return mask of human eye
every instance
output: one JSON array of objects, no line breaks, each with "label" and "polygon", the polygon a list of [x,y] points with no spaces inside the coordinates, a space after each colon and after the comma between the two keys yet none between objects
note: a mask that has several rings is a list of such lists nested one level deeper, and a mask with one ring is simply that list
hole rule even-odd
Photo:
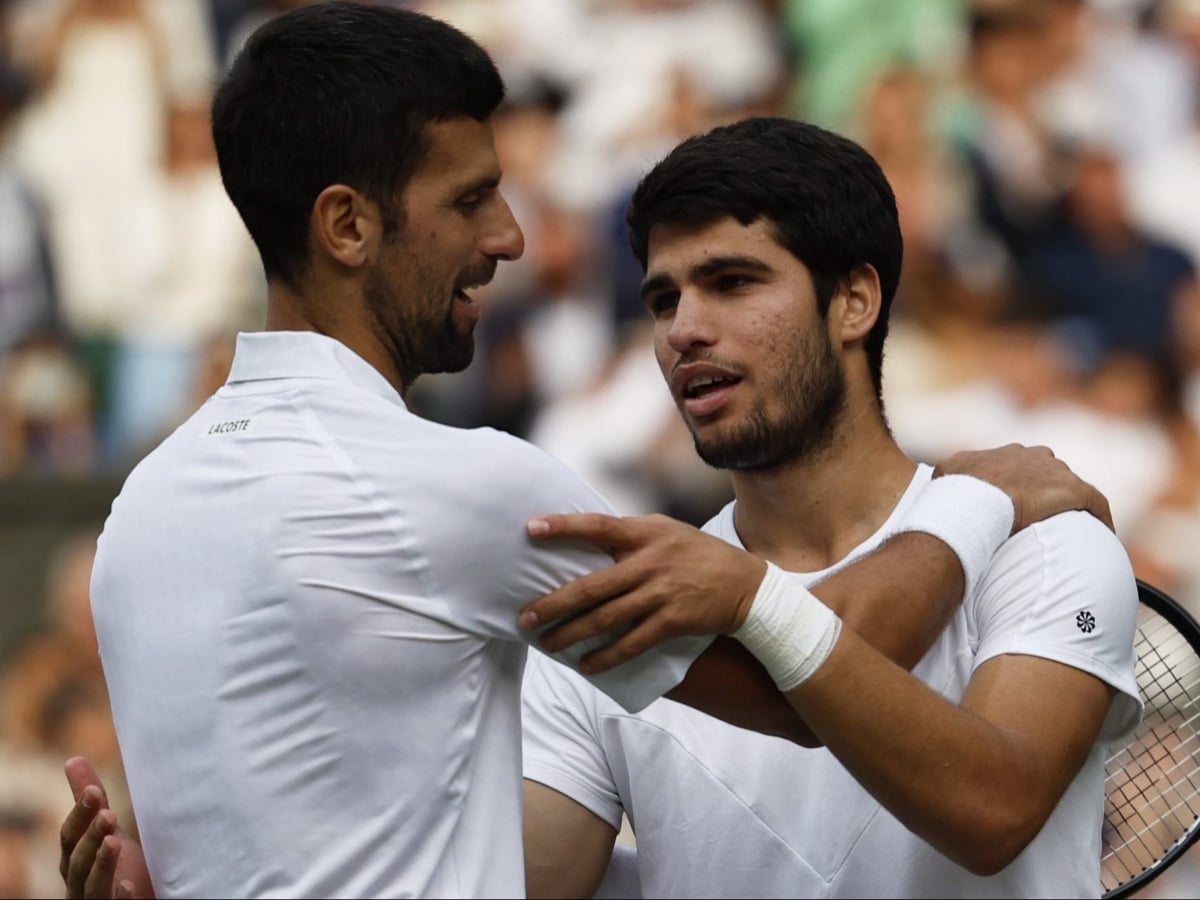
[{"label": "human eye", "polygon": [[652,317],[658,318],[672,311],[678,304],[679,295],[678,291],[660,291],[646,295],[643,302]]},{"label": "human eye", "polygon": [[498,196],[498,183],[489,181],[481,184],[477,183],[460,194],[455,201],[456,208],[464,214],[472,214],[480,210],[494,197]]},{"label": "human eye", "polygon": [[755,283],[757,279],[745,273],[735,272],[724,272],[716,276],[714,280],[714,285],[721,293],[732,292],[744,288]]},{"label": "human eye", "polygon": [[465,212],[473,212],[479,209],[484,203],[485,197],[483,191],[472,191],[459,197],[456,201],[456,206],[461,210]]}]

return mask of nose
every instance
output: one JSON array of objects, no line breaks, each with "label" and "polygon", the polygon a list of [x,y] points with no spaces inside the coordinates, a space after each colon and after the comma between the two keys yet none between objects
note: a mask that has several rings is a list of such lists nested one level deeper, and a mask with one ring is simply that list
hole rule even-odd
[{"label": "nose", "polygon": [[516,220],[506,200],[501,195],[495,220],[484,237],[482,251],[488,257],[499,260],[517,260],[523,255],[525,243],[523,232]]},{"label": "nose", "polygon": [[715,343],[716,337],[715,327],[708,314],[706,304],[691,292],[684,290],[678,300],[668,323],[666,338],[669,346],[678,353],[683,354],[698,347],[709,346]]}]

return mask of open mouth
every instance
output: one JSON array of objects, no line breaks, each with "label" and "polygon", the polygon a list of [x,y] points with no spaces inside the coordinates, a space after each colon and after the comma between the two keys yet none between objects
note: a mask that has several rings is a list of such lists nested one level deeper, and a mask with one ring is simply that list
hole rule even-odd
[{"label": "open mouth", "polygon": [[704,375],[692,379],[684,386],[683,395],[685,399],[698,399],[716,393],[727,387],[737,383],[738,379],[731,377]]},{"label": "open mouth", "polygon": [[473,306],[475,305],[475,301],[462,289],[456,289],[453,295],[455,300],[462,303]]}]

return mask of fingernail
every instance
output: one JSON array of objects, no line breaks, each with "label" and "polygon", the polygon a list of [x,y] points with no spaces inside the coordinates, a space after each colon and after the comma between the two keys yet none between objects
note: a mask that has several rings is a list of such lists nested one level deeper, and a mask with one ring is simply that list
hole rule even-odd
[{"label": "fingernail", "polygon": [[81,797],[81,804],[85,809],[90,810],[94,809],[97,804],[97,800],[93,792],[89,790],[85,790]]},{"label": "fingernail", "polygon": [[549,532],[550,528],[548,521],[544,519],[538,518],[529,521],[527,527],[529,534],[535,536],[543,535]]},{"label": "fingernail", "polygon": [[535,612],[528,611],[520,614],[518,621],[519,626],[525,630],[531,630],[537,627],[538,623],[538,618]]}]

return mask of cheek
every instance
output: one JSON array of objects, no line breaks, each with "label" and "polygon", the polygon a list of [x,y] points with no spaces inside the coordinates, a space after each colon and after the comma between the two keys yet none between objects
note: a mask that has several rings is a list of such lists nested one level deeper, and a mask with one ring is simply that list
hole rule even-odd
[{"label": "cheek", "polygon": [[667,330],[656,325],[654,340],[654,354],[660,370],[664,378],[668,377],[671,368],[678,355],[675,351],[671,349],[667,340]]}]

